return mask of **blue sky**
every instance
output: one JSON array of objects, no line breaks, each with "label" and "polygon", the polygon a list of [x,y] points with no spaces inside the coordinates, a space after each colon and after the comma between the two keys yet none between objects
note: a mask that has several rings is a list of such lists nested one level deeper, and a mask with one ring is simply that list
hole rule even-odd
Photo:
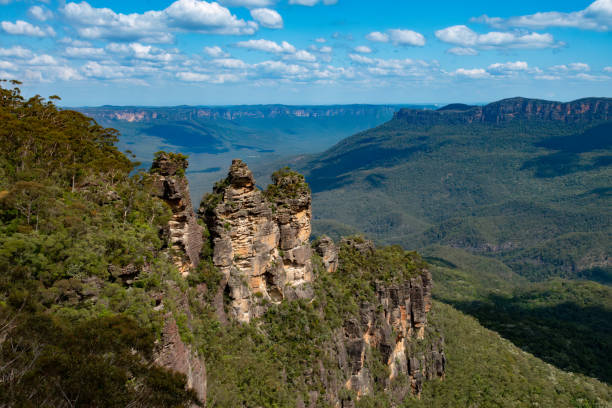
[{"label": "blue sky", "polygon": [[486,102],[516,95],[566,101],[585,96],[612,96],[612,0],[580,1],[448,1],[376,0],[240,0],[112,1],[0,0],[0,78],[21,79],[26,94],[61,95],[63,105],[157,105],[200,104],[211,105],[273,103],[302,104],[363,103],[411,103]]}]

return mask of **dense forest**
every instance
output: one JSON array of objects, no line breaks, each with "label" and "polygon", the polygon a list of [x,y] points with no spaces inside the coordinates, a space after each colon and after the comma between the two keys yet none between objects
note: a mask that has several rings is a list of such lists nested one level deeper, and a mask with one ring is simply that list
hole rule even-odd
[{"label": "dense forest", "polygon": [[[0,278],[0,405],[27,407],[170,407],[202,405],[213,407],[264,407],[333,406],[323,397],[331,387],[320,379],[344,378],[330,346],[335,333],[349,322],[358,321],[364,304],[375,304],[379,285],[397,285],[423,276],[429,265],[417,254],[396,246],[356,250],[367,241],[357,237],[340,245],[338,271],[326,272],[321,258],[313,254],[313,298],[295,299],[268,306],[262,316],[248,323],[221,322],[213,304],[222,278],[213,264],[208,230],[203,223],[200,263],[186,276],[178,270],[165,228],[173,215],[171,206],[153,193],[156,172],[137,170],[138,164],[116,148],[118,133],[77,112],[56,108],[57,96],[24,98],[14,82],[0,88]],[[412,344],[416,353],[428,352],[431,340],[443,335],[447,366],[444,378],[425,382],[420,397],[398,393],[407,380],[402,375],[388,382],[389,368],[373,348],[366,358],[373,381],[371,393],[361,397],[346,388],[333,397],[357,407],[428,406],[534,406],[607,407],[612,398],[610,386],[596,380],[560,370],[523,351],[450,305],[466,311],[479,310],[486,325],[505,335],[503,328],[493,326],[482,305],[465,305],[440,290],[439,297],[451,304],[435,301],[429,313],[429,330]],[[206,362],[208,392],[205,401],[199,401],[194,391],[187,387],[187,377],[153,362],[169,314],[176,323],[182,341]],[[428,259],[435,279],[447,279],[451,285],[461,281],[455,276],[468,268],[429,254]],[[279,197],[278,189],[271,188],[266,196]],[[186,156],[166,155],[186,162]],[[505,307],[506,317],[515,309]]]}]

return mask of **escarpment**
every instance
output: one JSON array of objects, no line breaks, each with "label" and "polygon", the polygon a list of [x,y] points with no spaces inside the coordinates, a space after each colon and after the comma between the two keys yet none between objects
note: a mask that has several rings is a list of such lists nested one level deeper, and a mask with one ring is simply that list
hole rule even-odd
[{"label": "escarpment", "polygon": [[[371,394],[376,386],[392,394],[392,399],[399,402],[411,395],[420,395],[425,380],[444,377],[445,372],[446,358],[443,350],[444,338],[427,325],[427,314],[431,308],[432,300],[431,292],[432,284],[431,273],[421,265],[408,277],[389,281],[379,280],[374,281],[375,296],[370,300],[361,301],[358,315],[345,321],[341,333],[342,345],[338,347],[340,363],[348,377],[344,385],[347,389],[353,391],[357,398]],[[362,257],[367,260],[377,257],[372,241],[343,240],[341,245],[344,255]],[[377,364],[381,364],[387,369],[374,373]],[[342,407],[352,407],[352,401],[344,401]],[[337,273],[343,273],[342,265]]]},{"label": "escarpment", "polygon": [[[230,318],[245,324],[257,319],[258,329],[263,335],[283,321],[269,321],[272,317],[265,312],[274,307],[277,312],[294,300],[298,311],[311,306],[322,319],[331,310],[351,310],[332,316],[332,321],[321,322],[324,335],[310,340],[322,354],[303,355],[291,370],[300,374],[291,381],[301,390],[295,406],[313,406],[324,401],[324,406],[353,407],[359,398],[384,394],[397,404],[412,396],[419,396],[426,380],[444,377],[446,361],[442,336],[427,324],[427,315],[431,307],[432,276],[418,255],[409,253],[398,247],[376,248],[372,242],[359,237],[344,238],[338,245],[328,236],[320,236],[311,246],[311,194],[303,176],[288,169],[281,169],[272,175],[273,183],[264,190],[259,189],[249,168],[241,160],[233,160],[227,177],[214,185],[213,192],[204,196],[198,212],[209,232],[211,258],[200,261],[212,264],[221,277],[217,287],[208,287],[214,308],[227,311]],[[187,375],[188,383],[201,396],[207,392],[204,364],[190,345],[183,343],[178,332],[175,318],[167,314],[157,362]],[[173,179],[162,176],[169,185],[162,196],[181,217],[184,208],[174,201]],[[193,318],[188,302],[174,301],[188,320]],[[177,245],[187,256],[191,243],[187,240]],[[327,278],[333,280],[336,293],[325,287]],[[306,324],[296,330],[313,330]],[[295,320],[305,317],[296,311]]]},{"label": "escarpment", "polygon": [[588,123],[594,121],[608,121],[612,116],[612,98],[587,98],[565,103],[517,97],[505,99],[482,106],[474,106],[459,104],[451,104],[436,110],[402,109],[396,113],[394,117],[402,120],[409,124],[425,125],[478,123],[497,124],[519,120],[525,121],[538,120],[543,120],[567,123]]},{"label": "escarpment", "polygon": [[154,194],[168,204],[172,211],[172,217],[168,224],[167,232],[170,247],[173,251],[173,257],[176,265],[183,276],[188,275],[191,269],[197,267],[203,242],[202,237],[203,228],[197,222],[190,196],[188,182],[185,176],[185,171],[188,165],[186,157],[179,154],[160,152],[153,162],[151,169],[154,179]]},{"label": "escarpment", "polygon": [[223,275],[221,289],[229,294],[231,315],[240,321],[247,322],[263,314],[268,305],[278,303],[285,299],[307,298],[312,296],[313,271],[309,241],[311,230],[311,193],[301,175],[287,171],[274,173],[274,183],[264,192],[257,189],[252,173],[241,160],[233,160],[227,178],[216,184],[212,193],[204,197],[199,211],[210,231],[213,250],[213,263]]}]

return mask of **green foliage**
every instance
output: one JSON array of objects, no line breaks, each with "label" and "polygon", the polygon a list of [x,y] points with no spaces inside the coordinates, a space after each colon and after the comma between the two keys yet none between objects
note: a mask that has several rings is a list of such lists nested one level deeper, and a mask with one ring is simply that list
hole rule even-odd
[{"label": "green foliage", "polygon": [[406,248],[422,248],[435,244],[464,249],[500,260],[515,271],[531,280],[538,281],[554,277],[593,279],[609,283],[611,270],[604,259],[611,251],[612,216],[609,203],[612,169],[610,162],[610,124],[598,122],[575,124],[551,121],[518,121],[495,125],[481,123],[461,124],[444,123],[414,124],[395,119],[380,126],[347,138],[324,153],[292,162],[295,168],[304,173],[313,191],[313,212],[318,215],[313,224],[315,234],[326,233],[333,236],[355,229],[384,244],[400,244]]},{"label": "green foliage", "polygon": [[155,309],[154,293],[159,293],[164,282],[176,276],[176,269],[164,251],[165,244],[158,233],[171,217],[171,210],[160,200],[152,197],[152,177],[143,171],[130,175],[134,164],[115,147],[117,132],[100,126],[80,113],[60,110],[38,96],[25,100],[17,89],[0,88],[0,143],[3,147],[0,153],[0,281],[0,308],[6,324],[0,324],[0,401],[11,406],[188,406],[194,399],[193,393],[185,390],[185,377],[150,365],[152,347],[160,331],[162,316]]},{"label": "green foliage", "polygon": [[297,172],[292,170],[288,167],[284,167],[272,173],[271,178],[273,183],[269,185],[264,192],[264,196],[271,201],[276,201],[284,199],[294,199],[305,193],[310,193],[310,189],[303,175]]},{"label": "green foliage", "polygon": [[123,407],[128,405],[161,407],[174,406],[187,406],[196,400],[194,393],[184,389],[185,377],[148,364],[146,359],[151,359],[154,336],[154,332],[142,328],[132,319],[119,315],[101,316],[78,322],[74,322],[42,313],[9,316],[5,307],[2,311],[5,322],[11,323],[2,327],[5,340],[0,345],[0,358],[3,364],[0,370],[3,379],[0,383],[0,400],[11,406],[38,407],[93,406]]},{"label": "green foliage", "polygon": [[467,316],[447,305],[439,302],[435,302],[427,319],[445,334],[445,352],[447,359],[447,371],[443,381],[433,381],[426,384],[421,399],[411,399],[406,402],[405,407],[445,407],[494,406],[531,407],[535,406],[548,407],[607,407],[612,397],[611,388],[605,384],[582,376],[562,371],[517,348],[494,332],[483,328],[474,318]]},{"label": "green foliage", "polygon": [[[180,153],[161,151],[159,151],[154,154],[154,162],[159,160],[163,157],[175,164],[177,169],[175,174],[180,177],[185,177],[185,170],[187,167],[188,160],[188,156]],[[160,170],[157,168],[152,168],[151,171],[152,173],[156,173]]]}]

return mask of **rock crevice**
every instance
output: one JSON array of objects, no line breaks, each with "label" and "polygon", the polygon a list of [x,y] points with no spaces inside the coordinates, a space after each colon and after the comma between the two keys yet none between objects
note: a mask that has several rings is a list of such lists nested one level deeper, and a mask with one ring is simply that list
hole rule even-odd
[{"label": "rock crevice", "polygon": [[285,299],[291,299],[312,297],[312,287],[313,271],[309,241],[311,230],[311,194],[301,175],[288,171],[275,173],[274,182],[265,192],[257,188],[252,173],[241,160],[233,160],[227,178],[216,184],[212,194],[208,194],[203,198],[199,213],[210,231],[213,251],[213,263],[223,275],[221,289],[230,295],[230,314],[239,321],[246,322],[262,315],[270,304],[278,303]]}]

